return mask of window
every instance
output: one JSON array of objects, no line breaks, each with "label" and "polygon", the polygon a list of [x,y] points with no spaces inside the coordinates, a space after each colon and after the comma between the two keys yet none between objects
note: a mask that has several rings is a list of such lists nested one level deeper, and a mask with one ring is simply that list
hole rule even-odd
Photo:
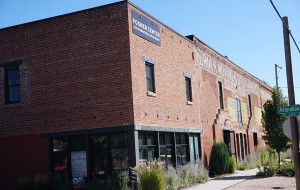
[{"label": "window", "polygon": [[54,172],[66,177],[69,175],[69,159],[68,155],[69,151],[68,139],[64,138],[60,138],[62,139],[53,139],[53,155],[52,159],[53,163],[53,170]]},{"label": "window", "polygon": [[105,179],[114,171],[125,170],[129,168],[128,155],[128,142],[126,133],[118,133],[116,134],[112,134],[108,135],[102,134],[91,136],[91,162],[92,174],[94,178]]},{"label": "window", "polygon": [[249,110],[249,117],[252,117],[252,108],[251,97],[249,94],[248,96]]},{"label": "window", "polygon": [[173,147],[174,143],[173,142],[174,134],[172,133],[165,133],[161,132],[159,133],[160,149],[160,160],[164,162],[165,162],[166,166],[167,165],[173,164],[173,160],[172,156],[173,152]]},{"label": "window", "polygon": [[5,68],[5,76],[6,76],[5,80],[6,94],[6,103],[15,103],[20,102],[20,79],[19,70],[19,66],[15,66],[11,67]]},{"label": "window", "polygon": [[236,99],[236,104],[237,116],[237,120],[240,126],[242,126],[242,115],[241,108],[241,104],[239,99]]},{"label": "window", "polygon": [[146,63],[146,79],[147,91],[150,92],[156,93],[155,92],[155,87],[154,72],[154,64],[147,62]]},{"label": "window", "polygon": [[185,77],[186,90],[186,94],[187,100],[188,102],[192,102],[192,91],[191,82],[191,78],[187,77]]},{"label": "window", "polygon": [[141,162],[149,160],[154,160],[156,157],[155,149],[156,147],[155,137],[155,133],[151,132],[146,133],[144,132],[139,132],[138,136],[139,146],[139,161]]},{"label": "window", "polygon": [[223,98],[222,84],[219,80],[218,83],[218,89],[219,101],[219,105],[221,109],[224,109]]},{"label": "window", "polygon": [[187,163],[188,161],[187,155],[188,147],[187,139],[186,134],[182,133],[176,133],[176,153],[177,161],[177,165],[183,165]]},{"label": "window", "polygon": [[257,147],[258,145],[258,139],[257,134],[255,131],[253,134],[253,139],[254,147]]}]

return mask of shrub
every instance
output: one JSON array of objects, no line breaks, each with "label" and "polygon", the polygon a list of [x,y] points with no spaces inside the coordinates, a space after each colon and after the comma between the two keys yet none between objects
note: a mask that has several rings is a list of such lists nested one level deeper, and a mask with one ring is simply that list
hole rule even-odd
[{"label": "shrub", "polygon": [[264,169],[264,176],[271,177],[275,176],[277,173],[277,167],[274,165],[270,165],[272,166],[267,167],[269,166],[265,166]]},{"label": "shrub", "polygon": [[128,171],[116,171],[112,173],[112,175],[109,180],[110,188],[112,190],[130,190],[129,183],[129,178]]},{"label": "shrub", "polygon": [[62,176],[58,174],[54,174],[49,177],[49,185],[51,190],[70,190],[71,188],[71,181],[66,177]]},{"label": "shrub", "polygon": [[179,189],[180,186],[181,188],[181,180],[175,169],[171,166],[168,166],[167,170],[166,171],[167,186],[167,190],[175,190]]},{"label": "shrub", "polygon": [[269,165],[273,165],[275,161],[275,155],[274,150],[270,148],[269,151]]},{"label": "shrub", "polygon": [[143,190],[165,190],[166,188],[166,179],[165,174],[161,171],[157,169],[151,169],[153,170],[148,170],[142,173],[140,177],[140,181],[142,189]]},{"label": "shrub", "polygon": [[261,158],[261,166],[266,166],[267,164],[267,160],[266,151],[264,149],[260,149],[262,150],[259,150]]},{"label": "shrub", "polygon": [[283,162],[281,165],[279,172],[280,174],[284,176],[291,177],[295,176],[294,164],[290,162]]},{"label": "shrub", "polygon": [[241,165],[237,168],[240,170],[246,170],[248,168],[244,165]]},{"label": "shrub", "polygon": [[214,146],[213,144],[210,160],[210,175],[212,176],[224,174],[228,170],[229,156],[228,150],[226,144],[222,142],[223,143],[214,143]]},{"label": "shrub", "polygon": [[260,152],[256,151],[252,153],[245,156],[246,157],[242,160],[239,160],[237,166],[238,164],[238,169],[241,170],[252,169],[257,167],[261,165],[261,156]]},{"label": "shrub", "polygon": [[237,166],[236,162],[236,158],[233,156],[232,155],[229,159],[228,173],[234,173],[236,169],[236,164]]},{"label": "shrub", "polygon": [[39,174],[35,176],[34,179],[34,184],[36,189],[39,190],[47,190],[49,189],[48,176],[43,174]]},{"label": "shrub", "polygon": [[31,187],[33,186],[31,180],[31,178],[29,177],[24,176],[19,178],[18,177],[17,184],[17,189],[20,190],[30,190],[34,189]]}]

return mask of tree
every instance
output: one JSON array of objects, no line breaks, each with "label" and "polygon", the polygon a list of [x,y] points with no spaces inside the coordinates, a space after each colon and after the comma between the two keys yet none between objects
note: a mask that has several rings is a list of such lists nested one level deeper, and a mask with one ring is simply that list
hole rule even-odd
[{"label": "tree", "polygon": [[263,138],[266,142],[267,146],[268,145],[277,152],[278,156],[278,163],[280,168],[280,152],[286,151],[287,149],[291,147],[291,142],[289,138],[283,133],[283,124],[287,118],[287,117],[283,115],[277,114],[277,107],[280,106],[284,106],[288,105],[287,99],[283,95],[281,90],[279,89],[278,91],[274,88],[272,92],[272,100],[267,100],[263,107],[264,109],[262,112],[262,123],[264,130],[264,134]]}]

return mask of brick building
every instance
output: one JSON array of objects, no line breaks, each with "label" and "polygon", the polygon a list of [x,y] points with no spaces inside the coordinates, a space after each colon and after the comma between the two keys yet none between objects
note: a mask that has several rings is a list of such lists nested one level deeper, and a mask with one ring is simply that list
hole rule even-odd
[{"label": "brick building", "polygon": [[1,188],[10,189],[18,177],[34,175],[43,172],[55,172],[72,177],[84,176],[90,178],[97,177],[104,178],[114,170],[127,168],[147,159],[158,158],[175,166],[199,159],[208,161],[213,141],[223,141],[227,143],[231,153],[241,159],[254,150],[254,146],[263,146],[261,122],[261,109],[265,101],[270,98],[271,88],[263,82],[238,66],[194,36],[183,36],[154,18],[130,2],[122,1],[116,3],[51,18],[0,29],[0,147]]}]

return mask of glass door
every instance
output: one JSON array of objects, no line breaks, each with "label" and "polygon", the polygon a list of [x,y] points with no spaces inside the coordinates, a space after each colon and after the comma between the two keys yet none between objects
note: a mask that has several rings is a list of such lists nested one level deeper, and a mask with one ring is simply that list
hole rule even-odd
[{"label": "glass door", "polygon": [[200,143],[199,138],[199,134],[190,134],[189,137],[190,154],[190,161],[193,162],[194,162],[200,159],[200,152],[199,145]]}]

